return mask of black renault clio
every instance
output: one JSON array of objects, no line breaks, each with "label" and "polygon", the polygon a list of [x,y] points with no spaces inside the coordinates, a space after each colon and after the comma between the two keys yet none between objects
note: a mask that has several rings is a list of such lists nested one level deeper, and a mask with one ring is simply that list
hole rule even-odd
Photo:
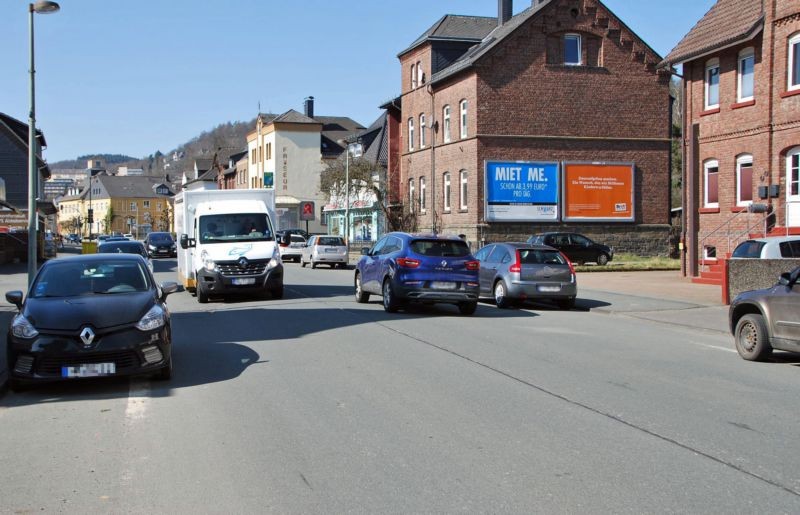
[{"label": "black renault clio", "polygon": [[174,281],[157,285],[143,258],[132,254],[95,254],[62,258],[46,262],[38,272],[25,300],[22,291],[6,292],[6,300],[18,307],[19,313],[12,319],[7,336],[7,351],[10,388],[19,389],[29,383],[115,375],[155,374],[162,379],[170,379],[172,369],[170,315],[165,302],[166,297],[178,289]]}]

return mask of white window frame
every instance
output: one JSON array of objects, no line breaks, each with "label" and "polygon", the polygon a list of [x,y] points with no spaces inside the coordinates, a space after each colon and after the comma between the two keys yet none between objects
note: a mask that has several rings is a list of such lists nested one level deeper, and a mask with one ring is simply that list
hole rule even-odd
[{"label": "white window frame", "polygon": [[[582,39],[580,34],[574,33],[568,33],[563,35],[564,50],[563,59],[564,65],[569,66],[580,66],[583,64],[582,59]],[[578,58],[577,62],[568,62],[566,54],[567,52],[567,40],[572,41],[577,41],[578,51]]]},{"label": "white window frame", "polygon": [[415,89],[417,87],[416,66],[416,65],[412,63],[411,66],[411,89]]},{"label": "white window frame", "polygon": [[460,210],[464,211],[468,209],[468,203],[467,205],[468,197],[468,174],[466,170],[460,170]]},{"label": "white window frame", "polygon": [[448,104],[443,107],[443,141],[448,144],[451,140],[450,130],[451,122],[451,108]]},{"label": "white window frame", "polygon": [[[739,54],[737,65],[737,102],[743,102],[753,100],[755,92],[755,53],[753,47],[749,47],[742,50]],[[751,89],[751,93],[748,97],[743,95],[743,80],[745,76],[743,72],[743,67],[747,60],[751,60],[751,71],[750,75]]]},{"label": "white window frame", "polygon": [[129,207],[130,207],[129,211],[133,212],[137,211],[137,203],[135,202],[130,202]]},{"label": "white window frame", "polygon": [[409,211],[413,213],[415,210],[415,195],[414,178],[410,179],[408,184],[409,192]]},{"label": "white window frame", "polygon": [[414,121],[413,117],[408,119],[408,151],[414,151]]},{"label": "white window frame", "polygon": [[[704,174],[704,180],[703,189],[704,191],[703,204],[705,208],[719,208],[719,163],[716,159],[706,160],[703,164]],[[708,199],[709,193],[708,187],[709,183],[708,179],[709,173],[712,168],[716,168],[717,178],[717,202],[713,203],[709,203]]]},{"label": "white window frame", "polygon": [[451,211],[450,199],[451,187],[450,173],[446,171],[443,175],[443,209],[446,213]]},{"label": "white window frame", "polygon": [[144,200],[143,203],[143,208],[145,209],[149,209],[150,207],[150,201],[148,200]]},{"label": "white window frame", "polygon": [[420,199],[420,209],[421,213],[425,213],[427,209],[426,208],[426,200],[427,202],[426,193],[426,181],[424,177],[419,177]]},{"label": "white window frame", "polygon": [[[742,200],[742,192],[741,169],[743,165],[750,165],[752,174],[753,166],[753,156],[750,154],[744,154],[736,158],[736,187],[737,207],[745,207],[752,204],[754,200]],[[753,195],[752,190],[751,192],[751,198]],[[752,180],[751,182],[751,188],[752,186]]]},{"label": "white window frame", "polygon": [[793,78],[794,67],[798,65],[795,61],[795,52],[793,51],[796,47],[798,55],[800,55],[800,33],[797,33],[789,38],[787,47],[788,55],[787,84],[787,88],[789,91],[800,90],[800,70],[798,70],[797,76]]},{"label": "white window frame", "polygon": [[424,73],[422,69],[422,65],[420,61],[418,61],[416,65],[417,69],[417,83],[419,87],[423,86],[425,82],[424,77]]},{"label": "white window frame", "polygon": [[[800,146],[791,149],[787,152],[786,167],[786,191],[787,201],[796,201],[800,200]],[[796,184],[797,186],[797,194],[792,193],[793,189],[791,188]],[[793,167],[793,160],[797,159],[797,166]]]},{"label": "white window frame", "polygon": [[463,139],[467,138],[468,134],[467,128],[468,116],[468,103],[466,99],[462,99],[459,104],[460,108],[460,138]]},{"label": "white window frame", "polygon": [[425,148],[426,144],[425,130],[426,126],[426,120],[424,114],[420,114],[419,118],[420,138],[420,149]]},{"label": "white window frame", "polygon": [[[704,78],[704,109],[707,110],[715,109],[720,107],[720,98],[721,94],[720,81],[720,69],[719,60],[715,58],[706,63]],[[716,70],[716,87],[717,101],[714,105],[710,103],[710,97],[711,89],[710,78],[714,70]]]}]

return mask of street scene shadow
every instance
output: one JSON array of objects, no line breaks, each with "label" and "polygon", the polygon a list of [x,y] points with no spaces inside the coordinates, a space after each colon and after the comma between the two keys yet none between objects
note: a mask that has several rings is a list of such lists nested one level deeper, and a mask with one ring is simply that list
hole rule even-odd
[{"label": "street scene shadow", "polygon": [[170,272],[175,271],[176,267],[176,261],[173,259],[166,260],[152,259],[153,267],[153,273],[166,272]]}]

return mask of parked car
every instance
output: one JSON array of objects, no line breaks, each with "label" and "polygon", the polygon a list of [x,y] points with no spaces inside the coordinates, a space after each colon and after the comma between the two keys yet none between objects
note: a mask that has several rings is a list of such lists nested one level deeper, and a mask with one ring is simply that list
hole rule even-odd
[{"label": "parked car", "polygon": [[587,262],[594,262],[602,266],[613,260],[614,252],[613,248],[609,246],[595,242],[583,235],[577,233],[563,232],[549,232],[532,236],[526,241],[529,243],[549,246],[557,249],[564,253],[570,261],[581,265]]},{"label": "parked car", "polygon": [[103,376],[146,374],[154,374],[161,379],[170,379],[172,370],[170,316],[165,301],[167,296],[177,290],[177,283],[171,282],[158,285],[142,257],[130,254],[107,254],[103,253],[65,257],[46,262],[39,270],[25,298],[22,291],[6,292],[6,299],[20,310],[10,323],[7,336],[7,353],[10,387],[15,390],[32,383]]},{"label": "parked car", "polygon": [[347,266],[349,258],[347,246],[342,237],[336,236],[325,236],[311,235],[302,250],[300,261],[302,268],[310,263],[313,270],[319,264],[327,264],[332,268],[338,265],[343,268]]},{"label": "parked car", "polygon": [[136,254],[142,256],[145,260],[151,272],[153,272],[153,264],[143,243],[138,241],[133,241],[127,240],[117,241],[110,238],[97,247],[97,253],[121,253]]},{"label": "parked car", "polygon": [[296,228],[287,229],[281,230],[276,231],[276,237],[280,243],[283,237],[287,237],[292,234],[297,234],[301,236],[306,240],[310,237],[309,233],[302,229]]},{"label": "parked car", "polygon": [[80,244],[81,242],[81,236],[75,233],[71,233],[67,235],[66,240],[66,241],[71,243]]},{"label": "parked car", "polygon": [[151,232],[145,237],[144,244],[150,257],[177,257],[177,246],[171,234],[167,232]]},{"label": "parked car", "polygon": [[506,308],[517,302],[528,300],[549,300],[554,302],[562,309],[570,309],[574,307],[577,291],[577,283],[575,271],[570,261],[558,250],[548,246],[523,243],[498,243],[485,246],[476,253],[475,257],[480,263],[480,296],[493,297],[498,308]]},{"label": "parked car", "polygon": [[119,235],[121,236],[111,236],[107,238],[104,239],[103,242],[125,241],[129,241],[130,240],[126,237]]},{"label": "parked car", "polygon": [[[96,235],[96,239],[98,243],[99,244],[111,237],[110,235]],[[90,240],[91,240],[95,239],[90,234]]]},{"label": "parked car", "polygon": [[781,236],[777,237],[768,237],[749,239],[738,244],[735,248],[731,256],[733,258],[751,258],[770,259],[793,258],[800,258],[800,236]]},{"label": "parked car", "polygon": [[396,232],[387,234],[370,248],[362,248],[362,256],[357,265],[354,280],[356,302],[366,303],[371,294],[382,295],[384,311],[395,312],[409,302],[431,303],[448,303],[457,305],[461,314],[470,315],[476,311],[479,292],[479,263],[472,255],[465,241],[456,237],[447,237],[430,234],[412,234]]},{"label": "parked car", "polygon": [[731,303],[729,310],[729,325],[734,338],[737,351],[744,360],[757,361],[767,358],[774,349],[800,353],[800,287],[798,281],[800,274],[800,266],[789,272],[781,274],[777,284],[769,288],[744,292],[738,295]]},{"label": "parked car", "polygon": [[298,234],[289,234],[289,240],[285,243],[285,238],[281,239],[279,244],[280,254],[283,261],[294,261],[299,263],[301,259],[303,247],[306,245],[306,239],[302,236]]},{"label": "parked car", "polygon": [[126,233],[122,235],[125,237],[131,240],[135,239],[134,238],[133,234],[129,233]]}]

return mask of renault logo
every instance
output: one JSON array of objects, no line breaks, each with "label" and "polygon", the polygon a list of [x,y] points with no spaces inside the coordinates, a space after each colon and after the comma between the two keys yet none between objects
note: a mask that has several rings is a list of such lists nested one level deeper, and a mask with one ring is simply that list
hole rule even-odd
[{"label": "renault logo", "polygon": [[441,267],[443,267],[443,268],[447,266],[447,264],[448,264],[446,260],[442,260],[441,263]]},{"label": "renault logo", "polygon": [[241,257],[238,261],[238,265],[242,268],[246,268],[248,266],[249,262],[246,257]]},{"label": "renault logo", "polygon": [[87,347],[91,345],[95,337],[95,334],[90,327],[85,327],[79,335],[85,347]]}]

